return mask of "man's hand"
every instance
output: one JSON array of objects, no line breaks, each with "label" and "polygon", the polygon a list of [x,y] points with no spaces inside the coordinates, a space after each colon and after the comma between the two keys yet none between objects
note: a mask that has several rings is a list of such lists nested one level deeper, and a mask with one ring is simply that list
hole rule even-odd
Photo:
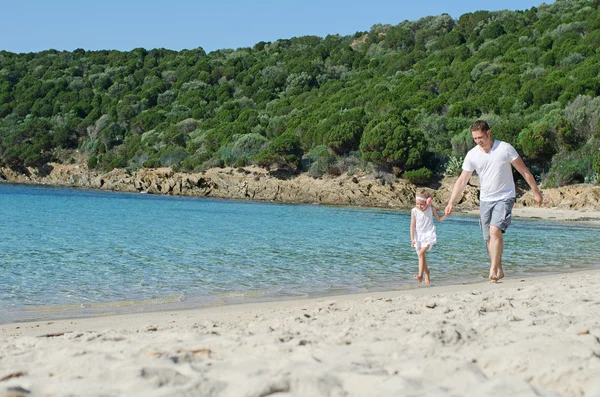
[{"label": "man's hand", "polygon": [[537,192],[534,192],[534,199],[538,206],[541,206],[543,202],[543,197],[541,191],[538,190]]},{"label": "man's hand", "polygon": [[448,216],[452,213],[453,208],[453,204],[451,203],[450,203],[446,206],[445,211],[445,215]]},{"label": "man's hand", "polygon": [[470,178],[472,174],[472,171],[468,171],[463,169],[460,175],[454,184],[450,198],[448,204],[445,209],[445,215],[448,216],[452,213],[454,203],[462,193]]}]

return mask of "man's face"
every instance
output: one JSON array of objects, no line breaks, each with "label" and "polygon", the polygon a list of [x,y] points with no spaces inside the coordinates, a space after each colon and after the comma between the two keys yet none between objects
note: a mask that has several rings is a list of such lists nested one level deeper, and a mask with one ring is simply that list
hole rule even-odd
[{"label": "man's face", "polygon": [[490,140],[491,140],[490,135],[490,131],[485,132],[477,130],[478,131],[472,131],[472,134],[473,140],[477,145],[482,146],[484,147],[488,145]]}]

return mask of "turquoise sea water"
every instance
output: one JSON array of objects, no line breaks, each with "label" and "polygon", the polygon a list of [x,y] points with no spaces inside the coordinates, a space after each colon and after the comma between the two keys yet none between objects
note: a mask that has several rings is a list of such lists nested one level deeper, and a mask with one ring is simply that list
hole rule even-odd
[{"label": "turquoise sea water", "polygon": [[[409,227],[410,213],[405,211],[280,204],[129,194],[61,188],[0,184],[0,323],[37,319],[52,319],[133,311],[229,304],[256,300],[281,299],[416,287],[412,276],[417,270],[417,256],[410,246]],[[534,275],[600,267],[599,228],[568,223],[515,219],[505,238],[504,268],[508,277]],[[456,215],[437,225],[438,243],[428,258],[434,285],[476,282],[486,279],[489,267],[476,217]]]}]

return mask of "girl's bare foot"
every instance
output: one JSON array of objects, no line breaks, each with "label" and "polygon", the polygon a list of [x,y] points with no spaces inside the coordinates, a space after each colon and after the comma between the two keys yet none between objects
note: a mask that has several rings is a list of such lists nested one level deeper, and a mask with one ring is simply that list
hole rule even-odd
[{"label": "girl's bare foot", "polygon": [[430,273],[428,272],[426,273],[425,274],[425,283],[428,285],[430,285]]},{"label": "girl's bare foot", "polygon": [[412,276],[419,282],[417,283],[421,283],[423,280],[423,279],[422,275],[418,275],[416,274]]}]

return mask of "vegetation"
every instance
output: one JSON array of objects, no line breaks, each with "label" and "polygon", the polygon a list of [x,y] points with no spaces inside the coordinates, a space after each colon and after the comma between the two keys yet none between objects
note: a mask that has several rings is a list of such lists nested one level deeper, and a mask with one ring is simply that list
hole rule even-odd
[{"label": "vegetation", "polygon": [[72,52],[47,51],[23,54],[0,51],[0,165],[15,168],[42,166],[51,161],[68,161],[60,155],[76,149],[87,157],[88,167],[101,169],[167,166],[192,172],[223,165],[240,166],[254,164],[293,173],[305,170],[315,177],[349,171],[358,166],[371,166],[424,182],[442,174],[454,174],[460,169],[457,162],[472,145],[468,127],[478,117],[489,121],[494,136],[512,143],[548,186],[586,181],[597,182],[600,165],[598,121],[600,117],[600,0],[559,0],[523,11],[473,12],[454,20],[449,15],[431,16],[394,25],[374,25],[369,32],[357,32],[354,36],[300,37],[258,43],[251,48],[225,49],[206,54],[201,48],[179,51],[137,48],[129,52],[76,50]]}]

